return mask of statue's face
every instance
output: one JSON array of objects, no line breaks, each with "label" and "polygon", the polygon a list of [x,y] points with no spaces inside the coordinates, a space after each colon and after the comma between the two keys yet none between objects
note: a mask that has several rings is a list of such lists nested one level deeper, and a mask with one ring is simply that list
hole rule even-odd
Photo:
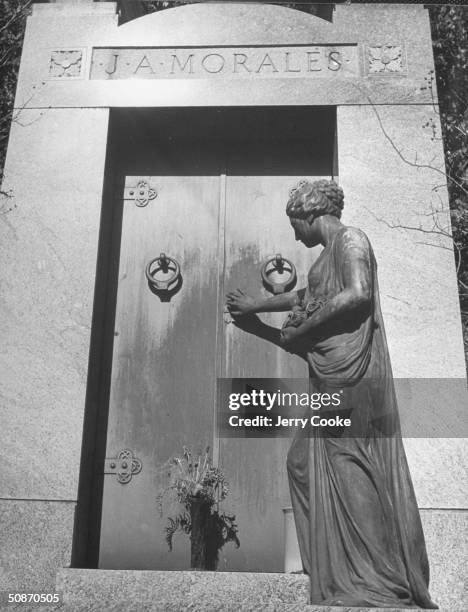
[{"label": "statue's face", "polygon": [[290,222],[295,234],[295,239],[302,242],[306,247],[311,248],[321,243],[320,237],[321,238],[316,218],[312,223],[305,219],[290,218]]}]

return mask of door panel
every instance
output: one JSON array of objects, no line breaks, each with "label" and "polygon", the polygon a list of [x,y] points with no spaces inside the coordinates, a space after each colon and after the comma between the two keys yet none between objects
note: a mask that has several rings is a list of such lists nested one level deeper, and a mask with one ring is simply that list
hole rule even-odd
[{"label": "door panel", "polygon": [[[266,439],[252,439],[229,438],[220,441],[220,461],[230,484],[229,510],[236,514],[241,544],[240,549],[223,551],[224,569],[251,571],[284,571],[283,545],[283,508],[290,506],[286,469],[286,456],[291,440],[271,437]],[[295,264],[298,276],[297,289],[305,286],[307,271],[313,261],[313,254],[296,241],[285,211],[290,188],[305,176],[227,176],[226,192],[226,287],[230,289],[239,287],[251,295],[272,295],[263,285],[260,272],[263,262],[279,253]],[[225,329],[225,376],[232,378],[302,378],[301,384],[307,392],[307,368],[305,362],[297,356],[290,354],[266,341],[242,331],[229,323]],[[259,317],[271,327],[280,328],[286,313],[266,313]],[[255,160],[251,160],[250,168],[254,167]],[[265,160],[266,150],[260,159]]]},{"label": "door panel", "polygon": [[[100,568],[188,568],[189,562],[187,538],[178,539],[173,553],[168,552],[164,537],[165,518],[159,518],[155,499],[162,485],[160,467],[184,445],[212,445],[215,378],[216,309],[218,284],[217,264],[219,199],[220,181],[217,167],[211,176],[183,176],[181,169],[185,163],[196,162],[185,152],[178,162],[178,176],[167,176],[167,159],[153,160],[160,175],[144,177],[158,193],[145,207],[138,207],[131,200],[124,203],[107,443],[106,457],[115,457],[121,449],[131,448],[142,463],[142,471],[123,485],[111,474],[105,476],[100,553]],[[183,278],[182,288],[168,302],[161,301],[149,288],[145,275],[146,264],[162,252],[175,259],[180,265]],[[126,187],[133,187],[142,177],[126,176]]]}]

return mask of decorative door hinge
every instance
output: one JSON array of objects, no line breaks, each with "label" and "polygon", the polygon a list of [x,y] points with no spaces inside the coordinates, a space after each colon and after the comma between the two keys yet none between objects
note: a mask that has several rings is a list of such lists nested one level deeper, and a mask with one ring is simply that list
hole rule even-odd
[{"label": "decorative door hinge", "polygon": [[118,482],[122,484],[126,484],[131,481],[132,477],[142,471],[142,462],[134,456],[133,451],[129,449],[122,449],[115,458],[106,458],[105,461],[104,474],[116,474]]},{"label": "decorative door hinge", "polygon": [[138,207],[144,207],[148,205],[149,201],[154,199],[157,197],[157,193],[156,189],[152,188],[148,182],[144,180],[140,180],[135,187],[125,187],[124,192],[124,201],[130,200],[134,202]]}]

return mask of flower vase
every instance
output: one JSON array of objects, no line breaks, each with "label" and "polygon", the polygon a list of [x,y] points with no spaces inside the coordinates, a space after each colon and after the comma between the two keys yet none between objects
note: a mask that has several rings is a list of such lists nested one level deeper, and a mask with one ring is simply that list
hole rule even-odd
[{"label": "flower vase", "polygon": [[216,544],[216,537],[212,530],[213,524],[210,505],[204,500],[197,498],[193,498],[190,503],[191,531],[191,568],[199,570],[217,570],[218,550]]}]

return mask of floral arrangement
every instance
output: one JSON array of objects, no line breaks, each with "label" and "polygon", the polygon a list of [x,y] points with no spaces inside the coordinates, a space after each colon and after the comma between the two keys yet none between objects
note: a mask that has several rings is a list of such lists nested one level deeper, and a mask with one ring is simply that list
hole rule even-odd
[{"label": "floral arrangement", "polygon": [[191,536],[191,546],[192,566],[201,569],[215,569],[218,559],[220,549],[228,542],[233,542],[239,548],[238,530],[234,515],[230,515],[220,510],[220,502],[226,499],[229,491],[228,484],[221,469],[213,466],[208,446],[203,453],[194,454],[189,448],[183,447],[182,456],[173,457],[165,466],[168,482],[165,488],[156,498],[160,514],[163,515],[163,502],[166,497],[170,497],[178,505],[180,510],[175,517],[169,517],[165,530],[168,547],[172,550],[174,534],[179,531]]}]

